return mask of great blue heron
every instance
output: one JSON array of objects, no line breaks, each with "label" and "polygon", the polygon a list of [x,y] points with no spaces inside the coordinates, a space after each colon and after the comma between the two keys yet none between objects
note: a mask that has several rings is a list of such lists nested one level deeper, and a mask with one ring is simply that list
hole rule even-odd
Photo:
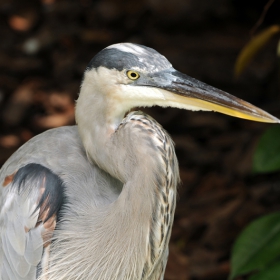
[{"label": "great blue heron", "polygon": [[133,107],[158,105],[164,107],[168,106],[190,110],[211,110],[234,116],[257,121],[279,123],[278,119],[246,102],[194,79],[175,70],[166,58],[151,48],[129,43],[123,43],[106,47],[92,59],[85,72],[76,108],[76,120],[78,125],[53,129],[36,136],[14,153],[1,169],[0,178],[1,211],[0,216],[1,239],[0,246],[1,280],[36,279],[60,280],[64,279],[119,280],[154,280],[163,279],[168,255],[168,246],[173,220],[176,201],[176,187],[179,180],[178,165],[172,141],[168,135],[158,123],[150,117],[140,112],[132,112],[126,115]]}]

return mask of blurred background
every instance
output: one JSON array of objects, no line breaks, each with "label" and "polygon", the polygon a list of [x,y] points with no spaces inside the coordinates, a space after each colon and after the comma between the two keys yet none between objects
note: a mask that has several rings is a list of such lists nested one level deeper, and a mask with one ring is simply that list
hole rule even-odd
[{"label": "blurred background", "polygon": [[[74,107],[84,69],[93,56],[104,47],[117,42],[134,42],[152,47],[167,57],[175,68],[189,75],[233,94],[258,106],[280,118],[280,97],[279,60],[276,55],[277,37],[272,39],[238,78],[234,78],[233,69],[239,52],[250,38],[268,0],[147,0],[139,1],[107,0],[92,1],[88,0],[0,0],[0,166],[21,145],[35,135],[53,127],[74,124]],[[255,218],[280,209],[280,174],[276,173],[260,175],[252,173],[252,157],[260,136],[271,125],[236,119],[216,113],[200,112],[190,112],[172,109],[163,109],[155,107],[144,110],[162,124],[175,141],[180,167],[182,183],[179,188],[179,197],[170,246],[170,254],[165,279],[190,280],[226,280],[230,269],[229,257],[234,240],[244,227]],[[255,32],[274,24],[279,24],[280,0],[275,0]]]}]

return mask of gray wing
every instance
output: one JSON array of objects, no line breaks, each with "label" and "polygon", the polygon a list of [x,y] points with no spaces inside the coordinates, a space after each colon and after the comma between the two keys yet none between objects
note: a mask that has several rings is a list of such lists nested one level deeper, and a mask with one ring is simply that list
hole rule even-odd
[{"label": "gray wing", "polygon": [[16,280],[21,279],[31,280],[36,279],[40,272],[41,266],[41,261],[45,248],[49,246],[52,234],[56,224],[58,213],[63,203],[63,184],[60,178],[49,169],[39,164],[30,163],[17,170],[12,174],[5,174],[4,180],[1,184],[2,192],[2,200],[3,202],[0,214],[0,227],[1,231],[0,254],[0,279],[5,280]]}]

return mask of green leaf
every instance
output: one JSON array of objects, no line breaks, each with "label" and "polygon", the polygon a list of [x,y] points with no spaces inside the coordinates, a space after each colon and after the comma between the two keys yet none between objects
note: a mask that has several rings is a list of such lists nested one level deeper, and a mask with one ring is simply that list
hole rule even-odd
[{"label": "green leaf", "polygon": [[244,231],[240,235],[236,241],[233,248],[231,260],[231,271],[229,279],[233,279],[238,276],[246,274],[263,269],[280,255],[280,213],[273,213],[260,218],[254,221],[246,227]]},{"label": "green leaf", "polygon": [[269,267],[268,267],[264,270],[259,273],[256,274],[250,277],[249,280],[275,280],[280,278],[280,262],[278,262],[273,265]]},{"label": "green leaf", "polygon": [[272,172],[280,170],[280,126],[272,126],[263,134],[259,142],[256,150],[253,157],[253,171],[259,173]]},{"label": "green leaf", "polygon": [[238,56],[235,66],[234,72],[237,77],[240,75],[249,64],[256,55],[269,41],[276,33],[280,32],[280,26],[278,25],[273,25],[266,29],[261,32],[252,38],[244,48],[243,48]]}]

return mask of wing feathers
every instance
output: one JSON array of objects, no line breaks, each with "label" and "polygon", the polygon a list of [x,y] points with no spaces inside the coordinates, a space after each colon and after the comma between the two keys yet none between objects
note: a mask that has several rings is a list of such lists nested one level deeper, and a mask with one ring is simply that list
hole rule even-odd
[{"label": "wing feathers", "polygon": [[18,170],[14,177],[13,186],[17,186],[20,192],[27,192],[27,194],[31,196],[30,191],[35,191],[40,193],[38,204],[36,210],[41,208],[41,212],[49,212],[44,221],[46,221],[54,214],[58,212],[62,204],[64,198],[63,195],[63,183],[61,179],[55,174],[50,170],[39,164],[29,164],[24,167]]},{"label": "wing feathers", "polygon": [[24,255],[25,258],[28,263],[34,266],[38,266],[38,260],[42,260],[41,259],[43,253],[43,249],[42,242],[43,241],[42,237],[43,225],[41,225],[29,231],[27,235],[26,242],[26,247]]},{"label": "wing feathers", "polygon": [[4,203],[1,210],[0,218],[3,222],[1,235],[1,239],[3,251],[3,262],[0,266],[0,279],[4,280],[9,279],[14,280],[21,279],[32,280],[36,278],[37,267],[42,258],[44,246],[50,244],[52,235],[56,225],[57,216],[64,200],[63,183],[61,179],[49,169],[39,164],[28,164],[13,174],[6,176],[3,185],[5,187],[3,193]]},{"label": "wing feathers", "polygon": [[3,261],[2,276],[1,274],[2,278],[0,279],[5,280],[3,279],[11,280],[15,280],[15,279],[17,280],[17,276],[16,275],[12,270],[8,261],[5,257]]},{"label": "wing feathers", "polygon": [[10,219],[9,214],[8,212],[5,216],[5,221],[7,225],[6,232],[6,234],[10,243],[13,248],[19,255],[23,255],[23,254],[25,250],[25,232],[24,227],[22,221],[16,212],[12,214],[12,219]]},{"label": "wing feathers", "polygon": [[9,241],[6,237],[5,235],[2,236],[3,248],[6,254],[5,255],[8,262],[10,266],[9,267],[11,271],[12,271],[14,275],[19,275],[23,277],[25,277],[28,273],[30,269],[30,265],[26,264],[26,262],[23,256],[18,254],[13,248],[13,246],[10,246]]}]

